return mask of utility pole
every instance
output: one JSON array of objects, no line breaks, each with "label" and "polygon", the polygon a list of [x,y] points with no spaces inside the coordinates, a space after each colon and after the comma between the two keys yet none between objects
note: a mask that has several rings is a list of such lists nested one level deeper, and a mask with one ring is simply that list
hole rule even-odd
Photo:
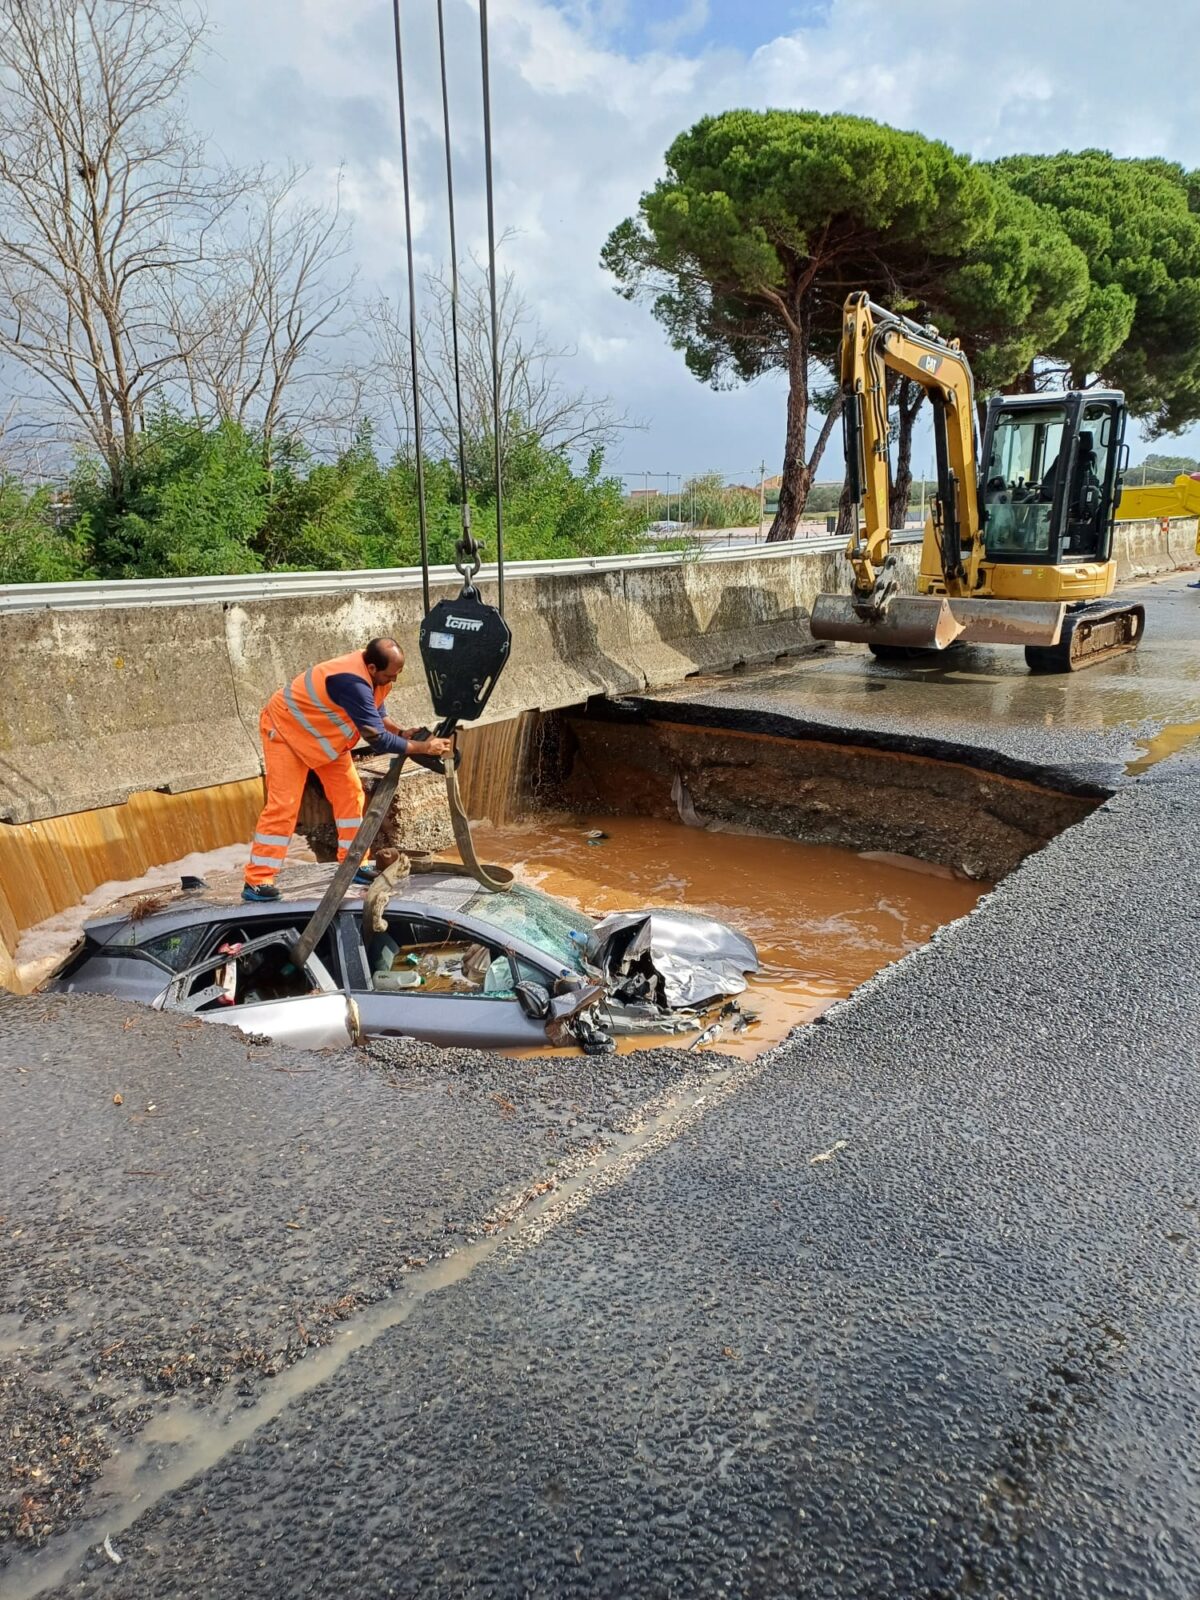
[{"label": "utility pole", "polygon": [[760,463],[759,517],[755,543],[761,542],[765,517],[765,458]]}]

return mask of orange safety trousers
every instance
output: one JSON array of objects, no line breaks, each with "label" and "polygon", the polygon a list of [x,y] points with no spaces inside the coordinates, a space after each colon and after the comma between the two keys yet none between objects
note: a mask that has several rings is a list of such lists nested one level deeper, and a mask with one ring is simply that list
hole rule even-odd
[{"label": "orange safety trousers", "polygon": [[364,792],[348,749],[328,764],[310,766],[286,741],[264,710],[259,720],[265,763],[266,801],[257,823],[245,881],[253,886],[272,882],[283,864],[295,827],[309,770],[314,772],[331,805],[338,837],[338,861],[342,860],[358,829],[364,811]]}]

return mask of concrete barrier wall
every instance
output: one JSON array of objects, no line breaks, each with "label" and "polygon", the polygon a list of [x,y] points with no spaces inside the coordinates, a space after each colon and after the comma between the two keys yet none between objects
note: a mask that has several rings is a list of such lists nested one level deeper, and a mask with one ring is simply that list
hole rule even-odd
[{"label": "concrete barrier wall", "polygon": [[[395,634],[408,653],[410,666],[388,706],[400,722],[420,724],[431,716],[416,644],[422,610],[419,590],[397,589],[244,602],[23,612],[4,617],[0,645],[0,822],[25,823],[117,804],[148,789],[172,794],[254,778],[261,773],[257,722],[262,707],[275,689],[311,662],[339,654],[376,634]],[[846,588],[847,568],[841,555],[796,546],[736,552],[723,559],[516,578],[507,585],[507,610],[514,637],[512,658],[490,707],[488,720],[579,703],[592,694],[629,692],[676,683],[691,675],[770,659],[810,647],[807,617],[817,592]],[[1195,522],[1118,524],[1116,556],[1122,578],[1147,575],[1194,563]],[[902,587],[914,586],[919,545],[897,546]]]},{"label": "concrete barrier wall", "polygon": [[[275,689],[311,662],[342,653],[376,634],[395,634],[411,662],[388,707],[397,720],[418,725],[431,717],[416,642],[423,609],[419,590],[403,589],[245,602],[26,612],[5,617],[0,652],[6,690],[0,701],[0,822],[25,823],[117,804],[144,790],[175,793],[252,778],[261,772],[258,732],[260,710]],[[806,621],[814,594],[845,579],[839,557],[795,548],[711,561],[521,578],[507,584],[506,608],[514,639],[512,657],[489,710],[488,720],[579,703],[590,695],[664,686],[690,675],[803,650],[811,643]],[[915,547],[902,547],[901,560],[915,571]]]},{"label": "concrete barrier wall", "polygon": [[1167,521],[1139,521],[1116,524],[1113,553],[1117,563],[1118,581],[1127,581],[1196,565],[1197,520],[1190,518]]}]

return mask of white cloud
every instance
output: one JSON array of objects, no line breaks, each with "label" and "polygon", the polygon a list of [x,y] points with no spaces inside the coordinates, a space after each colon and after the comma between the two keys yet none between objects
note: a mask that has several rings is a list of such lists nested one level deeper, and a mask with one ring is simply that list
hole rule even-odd
[{"label": "white cloud", "polygon": [[674,17],[651,24],[648,30],[649,36],[658,47],[666,49],[702,31],[709,21],[709,0],[687,0],[680,10]]},{"label": "white cloud", "polygon": [[[615,297],[597,262],[602,242],[662,170],[662,154],[673,136],[703,114],[738,105],[837,108],[913,127],[984,158],[1019,149],[1106,146],[1121,154],[1159,154],[1200,166],[1200,130],[1192,95],[1164,85],[1163,62],[1192,58],[1193,0],[1157,0],[1153,18],[1133,27],[1126,0],[1007,0],[1003,8],[939,0],[833,0],[825,24],[768,41],[756,37],[750,5],[745,50],[707,48],[682,30],[659,36],[657,49],[630,57],[610,42],[638,11],[625,0],[494,0],[491,15],[498,224],[516,232],[504,255],[553,341],[579,351],[570,381],[606,392],[652,427],[622,442],[617,466],[689,472],[710,466],[745,479],[762,456],[776,466],[783,441],[782,386],[777,380],[717,395],[695,383],[646,310]],[[344,165],[344,198],[354,218],[362,282],[397,292],[402,277],[403,241],[390,10],[373,0],[208,0],[214,47],[192,108],[234,158],[307,161],[326,174]],[[427,263],[445,257],[446,240],[437,67],[430,6],[404,6],[420,256]],[[479,250],[484,243],[479,106],[478,16],[467,0],[447,0],[461,244]],[[678,20],[699,19],[705,0],[682,0]]]}]

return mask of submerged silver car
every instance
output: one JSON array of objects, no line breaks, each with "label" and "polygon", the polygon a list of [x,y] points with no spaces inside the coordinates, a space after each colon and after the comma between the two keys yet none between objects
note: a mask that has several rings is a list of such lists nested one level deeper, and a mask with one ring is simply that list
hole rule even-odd
[{"label": "submerged silver car", "polygon": [[516,885],[504,892],[489,890],[452,865],[419,873],[402,884],[385,906],[383,932],[364,929],[364,894],[352,890],[303,969],[292,960],[292,945],[322,897],[333,866],[289,867],[280,879],[283,901],[244,904],[238,879],[127,899],[86,925],[82,942],[49,987],[58,991],[103,993],[238,1026],[246,1032],[301,1046],[341,1045],[364,1038],[403,1035],[440,1045],[505,1049],[574,1043],[591,1050],[608,1049],[615,1032],[698,1031],[705,1021],[701,1006],[739,993],[759,963],[752,942],[716,920],[677,909],[620,914],[597,922],[533,888]]}]

